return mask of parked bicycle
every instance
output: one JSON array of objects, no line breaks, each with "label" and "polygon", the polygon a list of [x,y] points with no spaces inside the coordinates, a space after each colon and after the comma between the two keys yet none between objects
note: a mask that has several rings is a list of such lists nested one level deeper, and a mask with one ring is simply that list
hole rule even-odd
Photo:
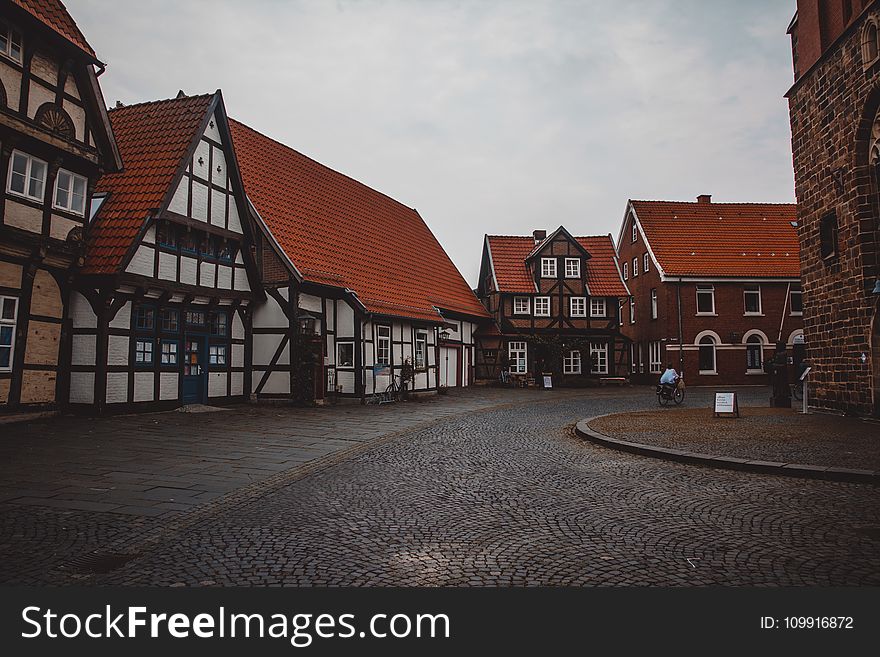
[{"label": "parked bicycle", "polygon": [[371,398],[370,404],[382,404],[395,402],[400,400],[402,387],[401,375],[392,375],[390,382],[382,392],[376,391]]}]

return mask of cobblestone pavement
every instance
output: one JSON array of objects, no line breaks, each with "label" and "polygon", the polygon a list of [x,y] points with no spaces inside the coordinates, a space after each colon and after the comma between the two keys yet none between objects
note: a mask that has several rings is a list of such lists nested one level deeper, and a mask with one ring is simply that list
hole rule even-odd
[{"label": "cobblestone pavement", "polygon": [[[6,504],[0,515],[0,581],[27,583],[83,583],[137,585],[712,585],[880,585],[880,491],[870,486],[784,478],[688,466],[615,452],[575,438],[570,426],[582,417],[649,406],[653,400],[645,388],[550,395],[504,393],[489,400],[479,394],[437,404],[471,411],[446,415],[293,469],[283,470],[181,513],[157,517]],[[100,575],[63,562],[97,549],[133,557],[129,562]],[[742,402],[763,403],[765,391],[743,391]],[[707,402],[709,392],[690,389],[689,403]]]}]

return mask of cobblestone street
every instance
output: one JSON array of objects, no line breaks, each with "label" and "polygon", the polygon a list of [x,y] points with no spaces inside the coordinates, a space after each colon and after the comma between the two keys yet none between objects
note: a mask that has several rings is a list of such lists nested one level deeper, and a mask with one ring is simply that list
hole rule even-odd
[{"label": "cobblestone street", "polygon": [[[93,421],[88,427],[106,438],[127,425],[128,436],[103,444],[104,459],[130,459],[131,467],[115,467],[114,473],[131,471],[138,499],[150,500],[148,482],[171,483],[149,468],[177,463],[180,486],[207,453],[212,455],[196,489],[178,509],[160,499],[161,513],[84,506],[82,493],[72,493],[73,506],[53,497],[16,499],[10,477],[36,479],[30,470],[47,470],[35,491],[58,479],[50,460],[52,446],[63,456],[65,480],[110,480],[92,453],[77,457],[76,420],[60,428],[54,442],[40,442],[38,424],[19,435],[5,429],[4,482],[8,490],[0,510],[1,579],[4,583],[134,585],[399,585],[403,586],[562,585],[880,585],[880,492],[871,486],[758,475],[677,464],[608,450],[578,439],[570,428],[579,418],[650,407],[657,403],[648,388],[566,391],[471,390],[432,401],[379,408],[287,409],[247,408],[195,418],[172,414]],[[92,550],[117,558],[116,568],[82,568]],[[308,456],[291,436],[306,426],[315,437]],[[740,403],[766,404],[766,389],[743,389]],[[708,406],[711,391],[690,389],[687,406]],[[210,438],[223,426],[229,433]]]}]

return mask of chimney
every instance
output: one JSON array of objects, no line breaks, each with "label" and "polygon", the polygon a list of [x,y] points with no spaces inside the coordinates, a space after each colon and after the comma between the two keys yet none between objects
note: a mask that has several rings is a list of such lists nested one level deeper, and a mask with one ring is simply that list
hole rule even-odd
[{"label": "chimney", "polygon": [[697,196],[697,202],[703,204],[707,204],[711,203],[711,195],[707,194],[702,194]]},{"label": "chimney", "polygon": [[534,230],[533,233],[534,243],[537,244],[544,240],[547,235],[547,230]]}]

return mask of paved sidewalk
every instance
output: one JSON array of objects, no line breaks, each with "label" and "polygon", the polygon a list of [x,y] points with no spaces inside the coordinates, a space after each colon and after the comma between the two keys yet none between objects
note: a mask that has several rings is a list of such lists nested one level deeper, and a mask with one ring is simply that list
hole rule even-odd
[{"label": "paved sidewalk", "polygon": [[[457,391],[423,400],[377,406],[354,404],[308,408],[285,406],[243,405],[206,413],[169,412],[100,418],[58,417],[33,423],[4,426],[0,432],[0,504],[28,505],[89,512],[107,512],[144,517],[160,516],[184,512],[231,491],[375,439],[453,415],[509,403],[523,403],[546,398],[544,391],[481,388]],[[584,391],[555,391],[554,396],[578,395]]]},{"label": "paved sidewalk", "polygon": [[663,409],[608,415],[590,420],[589,428],[611,438],[660,449],[682,451],[733,459],[744,459],[784,464],[803,464],[817,468],[831,468],[875,472],[880,470],[880,423],[870,420],[821,414],[804,415],[793,410],[762,407],[742,407],[740,418],[715,418],[711,408]]}]

